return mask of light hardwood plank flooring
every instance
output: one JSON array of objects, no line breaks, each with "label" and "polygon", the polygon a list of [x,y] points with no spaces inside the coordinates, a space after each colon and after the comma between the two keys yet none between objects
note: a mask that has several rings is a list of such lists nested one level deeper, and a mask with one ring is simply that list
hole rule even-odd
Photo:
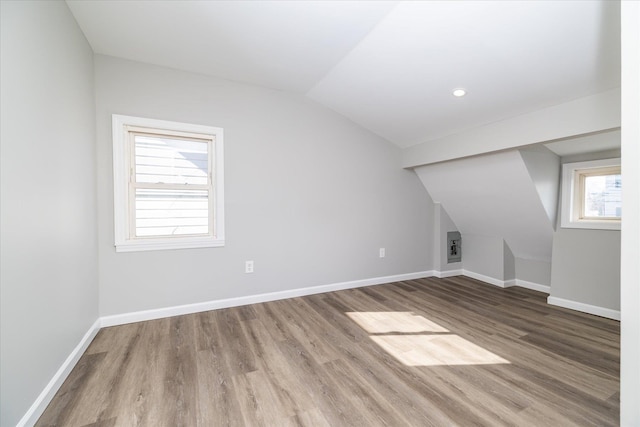
[{"label": "light hardwood plank flooring", "polygon": [[100,331],[40,419],[36,426],[450,426],[614,426],[619,424],[619,322],[547,305],[545,294],[517,287],[502,289],[465,277],[400,282],[105,328]]}]

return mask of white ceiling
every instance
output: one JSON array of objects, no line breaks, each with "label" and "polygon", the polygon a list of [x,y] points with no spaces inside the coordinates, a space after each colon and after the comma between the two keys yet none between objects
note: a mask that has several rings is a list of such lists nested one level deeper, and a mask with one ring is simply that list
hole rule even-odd
[{"label": "white ceiling", "polygon": [[549,149],[559,156],[565,156],[588,153],[619,149],[621,148],[621,130],[617,129],[583,136],[565,139],[543,144]]},{"label": "white ceiling", "polygon": [[[404,147],[614,88],[620,86],[619,1],[437,1],[419,2],[333,1],[66,1],[95,52],[303,94],[321,103],[398,145]],[[469,94],[462,99],[453,98],[451,89],[464,86]]]},{"label": "white ceiling", "polygon": [[146,1],[80,1],[69,0],[67,3],[94,51],[98,53],[255,84],[267,87],[304,93],[316,84],[338,62],[353,49],[394,6],[396,2],[326,1]]}]

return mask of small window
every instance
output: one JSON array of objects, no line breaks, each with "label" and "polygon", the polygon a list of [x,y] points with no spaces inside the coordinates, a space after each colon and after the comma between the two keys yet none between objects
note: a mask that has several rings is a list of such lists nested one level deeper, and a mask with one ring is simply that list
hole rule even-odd
[{"label": "small window", "polygon": [[113,115],[115,245],[118,252],[131,251],[224,246],[223,173],[223,134],[220,128],[117,115]]},{"label": "small window", "polygon": [[622,210],[621,197],[621,174],[620,159],[608,159],[602,160],[563,164],[563,198],[561,226],[565,228],[620,229]]}]

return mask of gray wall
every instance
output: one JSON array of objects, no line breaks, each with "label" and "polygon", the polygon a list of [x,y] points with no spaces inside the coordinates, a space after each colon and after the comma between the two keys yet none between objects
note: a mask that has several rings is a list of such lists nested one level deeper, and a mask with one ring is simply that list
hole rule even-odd
[{"label": "gray wall", "polygon": [[550,262],[531,259],[515,258],[515,267],[517,279],[526,281],[549,287],[551,283],[551,264]]},{"label": "gray wall", "polygon": [[[456,226],[440,203],[434,203],[434,244],[433,248],[434,254],[434,264],[433,268],[437,271],[444,272],[446,271],[462,269],[464,263],[460,262],[456,262],[448,263],[447,256],[447,232],[452,231],[458,231]],[[462,259],[464,259],[464,241],[462,244],[463,248]]]},{"label": "gray wall", "polygon": [[[501,152],[418,167],[414,169],[435,202],[436,220],[434,226],[436,237],[442,239],[437,228],[444,232],[445,228],[462,231],[462,263],[454,267],[502,281],[518,279],[549,287],[553,236],[557,207],[560,166],[559,157],[543,146]],[[436,270],[440,262],[441,270],[451,266],[446,264],[446,254],[435,253]]]},{"label": "gray wall", "polygon": [[[516,257],[550,261],[553,230],[553,224],[550,220],[523,159],[517,149],[501,152],[422,166],[414,168],[434,202],[440,202],[461,233],[498,237],[506,241]],[[463,264],[467,267],[463,250]]]},{"label": "gray wall", "polygon": [[504,264],[504,280],[506,281],[516,279],[516,265],[515,258],[513,253],[509,247],[506,242],[503,242]]},{"label": "gray wall", "polygon": [[474,234],[462,234],[462,262],[465,270],[495,279],[500,280],[505,280],[505,269],[504,240],[499,237]]},{"label": "gray wall", "polygon": [[[288,94],[199,75],[102,56],[95,56],[96,82],[100,263],[100,313],[108,315],[390,275],[433,269],[432,237],[433,205],[415,173],[400,168],[400,149],[338,115],[310,101]],[[226,246],[222,248],[128,253],[116,253],[114,249],[111,117],[113,113],[223,127],[225,132],[225,195]],[[247,275],[244,271],[244,260],[255,261],[255,273]],[[386,258],[380,260],[377,250],[386,247]]]},{"label": "gray wall", "polygon": [[98,317],[97,258],[95,180],[95,142],[92,52],[64,2],[2,2],[1,7],[1,222],[1,384],[0,425],[13,426],[19,421]]},{"label": "gray wall", "polygon": [[620,310],[620,232],[611,230],[588,230],[559,228],[554,237],[550,296],[613,310]]},{"label": "gray wall", "polygon": [[[612,230],[568,229],[559,227],[559,222],[555,234],[554,232],[550,296],[609,309],[614,310],[620,310],[620,231]],[[565,163],[619,157],[620,150],[611,150],[604,152],[562,157],[560,162]]]},{"label": "gray wall", "polygon": [[[525,147],[519,150],[522,158],[551,224],[555,226],[558,216],[558,204],[561,181],[561,168],[560,157],[541,144]],[[551,280],[551,259],[515,258],[515,275],[517,279],[545,286],[550,286]]]},{"label": "gray wall", "polygon": [[529,146],[519,150],[521,156],[537,192],[541,202],[552,224],[556,223],[558,204],[558,198],[561,172],[560,161],[560,157],[558,156],[543,145]]}]

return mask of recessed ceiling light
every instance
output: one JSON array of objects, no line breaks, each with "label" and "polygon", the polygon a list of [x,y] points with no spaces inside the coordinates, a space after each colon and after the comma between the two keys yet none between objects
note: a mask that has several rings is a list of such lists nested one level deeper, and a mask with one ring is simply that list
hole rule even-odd
[{"label": "recessed ceiling light", "polygon": [[466,95],[466,90],[461,88],[456,88],[458,89],[454,89],[453,92],[452,92],[455,97],[462,97]]}]

